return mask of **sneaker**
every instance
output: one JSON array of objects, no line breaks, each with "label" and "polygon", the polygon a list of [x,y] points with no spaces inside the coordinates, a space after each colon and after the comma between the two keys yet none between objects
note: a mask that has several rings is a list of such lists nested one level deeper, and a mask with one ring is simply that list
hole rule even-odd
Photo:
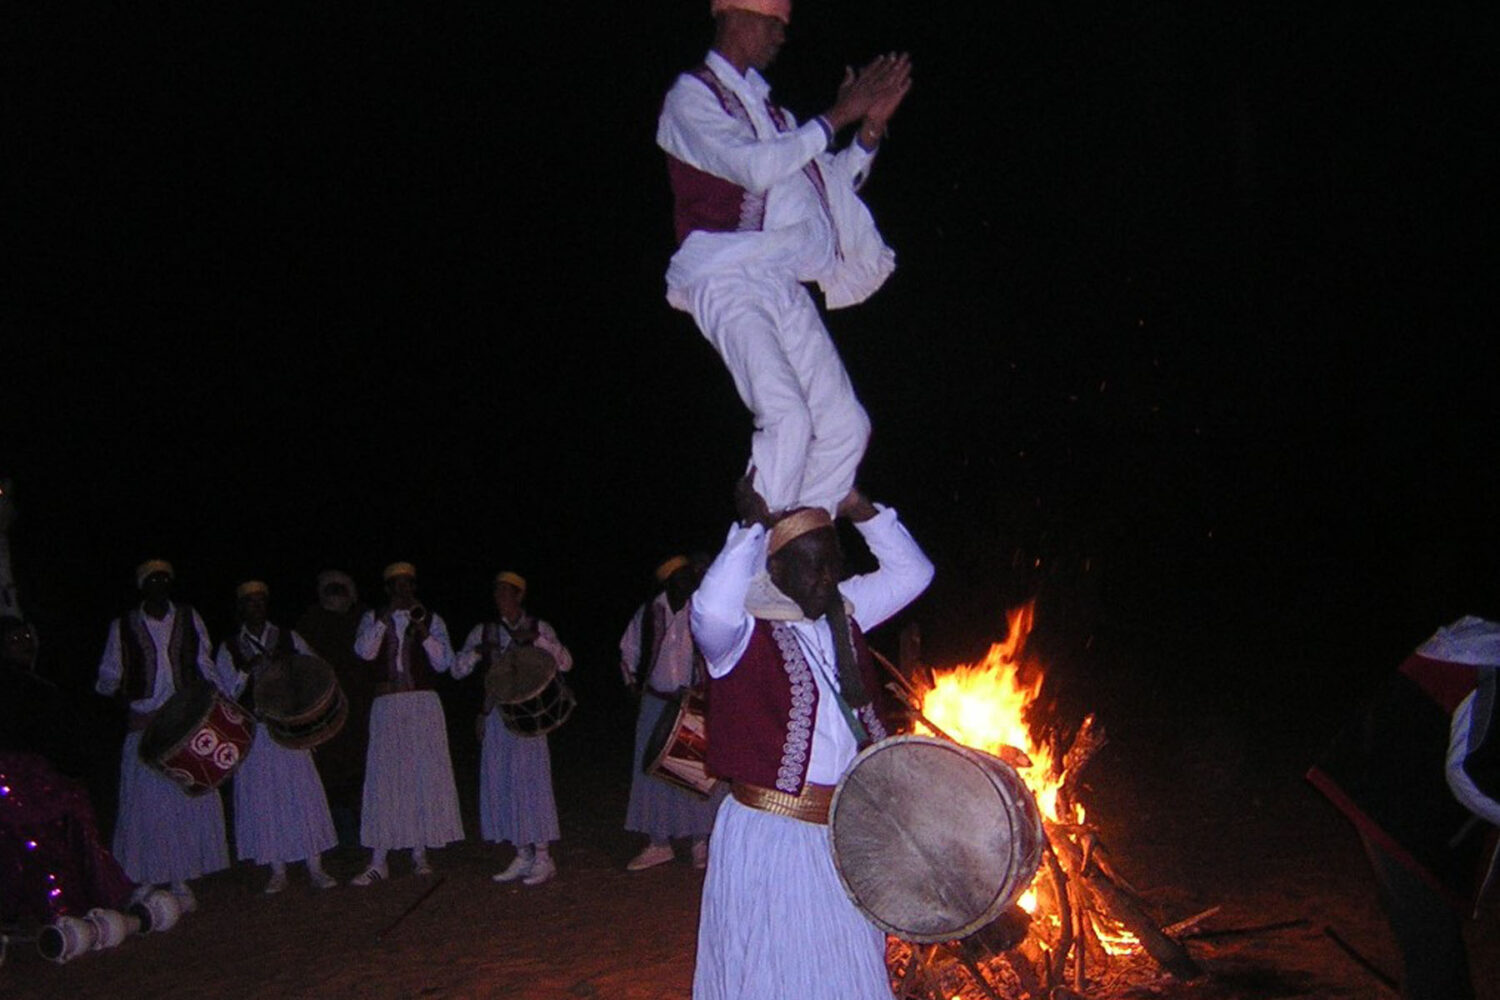
[{"label": "sneaker", "polygon": [[128,901],[127,908],[136,906],[144,901],[157,887],[150,883],[137,885],[131,894]]},{"label": "sneaker", "polygon": [[287,874],[283,871],[273,872],[263,893],[270,895],[279,893],[286,889],[288,883]]},{"label": "sneaker", "polygon": [[432,875],[434,870],[428,861],[425,857],[415,863],[414,874],[418,876],[423,876]]},{"label": "sneaker", "polygon": [[313,870],[309,872],[310,883],[316,888],[321,889],[328,889],[338,886],[336,879],[321,870]]},{"label": "sneaker", "polygon": [[507,868],[492,876],[492,880],[499,883],[505,883],[524,878],[531,873],[534,863],[534,857],[529,855],[517,854]]},{"label": "sneaker", "polygon": [[523,884],[529,886],[536,886],[551,880],[557,873],[556,865],[549,854],[537,856],[534,860],[529,873],[522,880]]},{"label": "sneaker", "polygon": [[180,912],[185,914],[195,911],[197,907],[196,899],[190,887],[183,883],[172,885],[170,890],[177,902]]},{"label": "sneaker", "polygon": [[628,862],[626,867],[627,871],[639,871],[672,861],[675,857],[670,844],[650,844],[636,856]]},{"label": "sneaker", "polygon": [[350,884],[356,886],[369,886],[388,879],[388,872],[385,868],[372,865],[359,875],[352,879]]},{"label": "sneaker", "polygon": [[692,856],[692,864],[695,869],[702,870],[706,869],[709,857],[707,841],[701,840],[695,840],[692,844],[691,852]]}]

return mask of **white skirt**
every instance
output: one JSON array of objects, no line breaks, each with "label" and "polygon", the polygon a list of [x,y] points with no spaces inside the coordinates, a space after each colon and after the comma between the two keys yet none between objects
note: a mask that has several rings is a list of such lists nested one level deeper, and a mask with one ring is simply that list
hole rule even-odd
[{"label": "white skirt", "polygon": [[704,798],[659,778],[646,775],[642,769],[646,746],[660,719],[675,703],[647,691],[642,697],[636,728],[631,787],[624,829],[647,834],[655,843],[676,837],[706,837],[712,830],[715,814],[726,783],[720,782],[716,787],[716,795]]},{"label": "white skirt", "polygon": [[293,750],[276,743],[263,723],[257,723],[254,744],[233,778],[234,812],[237,858],[261,863],[300,861],[320,854],[338,843],[324,791],[309,750]]},{"label": "white skirt", "polygon": [[885,936],[852,905],[837,878],[828,841],[828,828],[749,808],[731,797],[720,806],[710,845],[710,860],[703,889],[693,990],[693,1000],[891,1000],[893,995],[885,962]]},{"label": "white skirt", "polygon": [[522,736],[505,727],[501,711],[495,710],[486,715],[480,774],[479,805],[482,837],[486,840],[499,843],[508,842],[518,846],[556,841],[560,836],[550,765],[550,753],[547,736]]},{"label": "white skirt", "polygon": [[464,838],[448,744],[444,712],[435,691],[411,691],[378,696],[372,706],[361,820],[361,841],[364,846],[379,849],[438,847]]},{"label": "white skirt", "polygon": [[156,884],[190,879],[229,867],[222,800],[217,789],[190,797],[180,786],[143,762],[138,751],[143,733],[136,731],[126,735],[121,756],[118,815],[112,843],[113,853],[127,875],[137,884]]}]

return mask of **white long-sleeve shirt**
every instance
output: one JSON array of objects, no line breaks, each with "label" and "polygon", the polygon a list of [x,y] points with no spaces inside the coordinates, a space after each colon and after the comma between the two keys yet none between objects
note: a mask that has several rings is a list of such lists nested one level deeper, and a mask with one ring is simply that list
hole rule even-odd
[{"label": "white long-sleeve shirt", "polygon": [[[766,198],[760,231],[692,233],[673,258],[667,277],[669,302],[686,309],[685,289],[712,274],[750,267],[761,273],[780,272],[822,284],[831,309],[863,300],[882,283],[894,267],[894,255],[885,246],[856,193],[866,178],[875,153],[854,142],[834,155],[826,152],[830,135],[816,119],[781,133],[767,108],[771,87],[753,67],[742,74],[718,53],[710,51],[704,63],[716,79],[739,99],[749,117],[749,125],[727,113],[714,92],[690,74],[680,75],[666,95],[658,123],[657,144],[667,155]],[[815,159],[823,177],[828,206],[803,168]],[[836,247],[843,251],[843,260],[835,259]]]},{"label": "white long-sleeve shirt", "polygon": [[[457,680],[466,677],[484,660],[484,652],[481,648],[484,638],[485,624],[480,624],[473,627],[455,661],[452,673]],[[553,657],[559,672],[567,673],[573,666],[573,659],[570,652],[561,642],[551,625],[538,619],[535,623],[538,636],[533,644]],[[504,652],[512,642],[510,630],[502,627],[498,630],[498,652]],[[509,623],[511,628],[520,628],[521,622]]]},{"label": "white long-sleeve shirt", "polygon": [[[748,647],[756,620],[746,609],[745,602],[753,581],[765,566],[767,538],[764,527],[735,525],[691,602],[692,631],[707,662],[710,675],[717,678],[730,674]],[[891,509],[882,507],[874,518],[856,524],[880,566],[875,572],[850,578],[839,585],[840,594],[853,606],[852,617],[868,632],[896,614],[924,591],[932,579],[934,567]],[[825,616],[811,622],[804,618],[788,622],[802,646],[819,691],[807,780],[822,784],[836,784],[858,749],[832,693],[838,689],[835,644]]]},{"label": "white long-sleeve shirt", "polygon": [[[274,653],[276,639],[269,636],[273,626],[268,623],[260,635],[253,634],[243,623],[231,639],[221,642],[215,655],[216,673],[216,682],[227,698],[238,698],[251,679],[251,675],[236,668],[229,646],[229,642],[239,642],[243,638],[251,639],[252,647],[260,646],[266,654]],[[290,634],[293,648],[299,655],[316,655],[302,637],[293,630]]]},{"label": "white long-sleeve shirt", "polygon": [[[183,609],[170,603],[165,617],[157,619],[143,613],[143,622],[154,644],[156,656],[154,684],[150,695],[130,702],[131,711],[141,714],[152,712],[162,707],[176,691],[169,655],[169,645],[176,617]],[[101,695],[112,696],[119,690],[123,677],[123,663],[121,651],[120,619],[116,618],[110,625],[105,647],[99,666],[95,690]],[[193,609],[193,626],[197,632],[198,646],[196,668],[203,677],[223,689],[226,678],[220,676],[212,655],[212,646],[203,619]]]},{"label": "white long-sleeve shirt", "polygon": [[691,685],[693,680],[694,645],[691,630],[690,606],[686,604],[676,612],[672,611],[666,593],[660,593],[651,601],[637,609],[620,640],[621,664],[623,679],[627,685],[633,683],[642,652],[641,635],[646,613],[655,614],[659,623],[654,645],[656,649],[654,659],[645,678],[647,686],[658,693],[671,694],[679,688]]},{"label": "white long-sleeve shirt", "polygon": [[[450,672],[454,663],[454,654],[446,625],[439,615],[429,612],[427,621],[428,635],[421,641],[433,671],[444,673]],[[372,610],[365,612],[358,625],[354,646],[356,654],[366,660],[374,660],[379,652],[388,627],[383,619]],[[401,665],[411,612],[400,608],[392,613],[397,643],[396,662]]]}]

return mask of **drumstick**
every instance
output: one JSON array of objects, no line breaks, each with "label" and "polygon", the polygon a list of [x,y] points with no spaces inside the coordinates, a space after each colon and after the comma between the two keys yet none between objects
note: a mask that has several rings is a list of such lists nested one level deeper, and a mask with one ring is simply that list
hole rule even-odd
[{"label": "drumstick", "polygon": [[431,886],[408,906],[386,927],[376,935],[376,940],[379,941],[392,931],[408,916],[413,912],[445,882],[445,876],[439,876]]}]

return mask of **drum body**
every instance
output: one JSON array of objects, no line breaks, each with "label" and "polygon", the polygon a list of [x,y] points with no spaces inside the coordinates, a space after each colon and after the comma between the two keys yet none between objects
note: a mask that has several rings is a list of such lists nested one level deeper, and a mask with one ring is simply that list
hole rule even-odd
[{"label": "drum body", "polygon": [[929,943],[960,939],[999,918],[1032,882],[1041,861],[1044,835],[1034,796],[1011,767],[995,757],[954,743],[918,736],[900,736],[877,743],[861,752],[839,783],[830,806],[830,837],[835,867],[849,897],[874,925],[906,941]]},{"label": "drum body", "polygon": [[532,645],[512,644],[499,656],[485,676],[486,709],[498,708],[506,727],[519,735],[540,736],[551,732],[567,720],[576,705],[576,700],[557,669],[555,660],[549,653]]},{"label": "drum body", "polygon": [[139,751],[143,761],[180,785],[187,794],[196,796],[217,788],[242,762],[254,739],[254,721],[249,714],[206,683],[179,690],[158,711],[142,734]]},{"label": "drum body", "polygon": [[348,716],[348,702],[330,665],[315,656],[297,655],[270,661],[255,678],[255,704],[270,736],[278,743],[290,749],[308,749],[325,743],[340,732]]},{"label": "drum body", "polygon": [[710,797],[718,780],[708,775],[706,767],[707,738],[706,719],[706,701],[700,692],[689,690],[683,698],[670,700],[643,751],[643,769],[646,774],[666,781],[704,798]]}]

